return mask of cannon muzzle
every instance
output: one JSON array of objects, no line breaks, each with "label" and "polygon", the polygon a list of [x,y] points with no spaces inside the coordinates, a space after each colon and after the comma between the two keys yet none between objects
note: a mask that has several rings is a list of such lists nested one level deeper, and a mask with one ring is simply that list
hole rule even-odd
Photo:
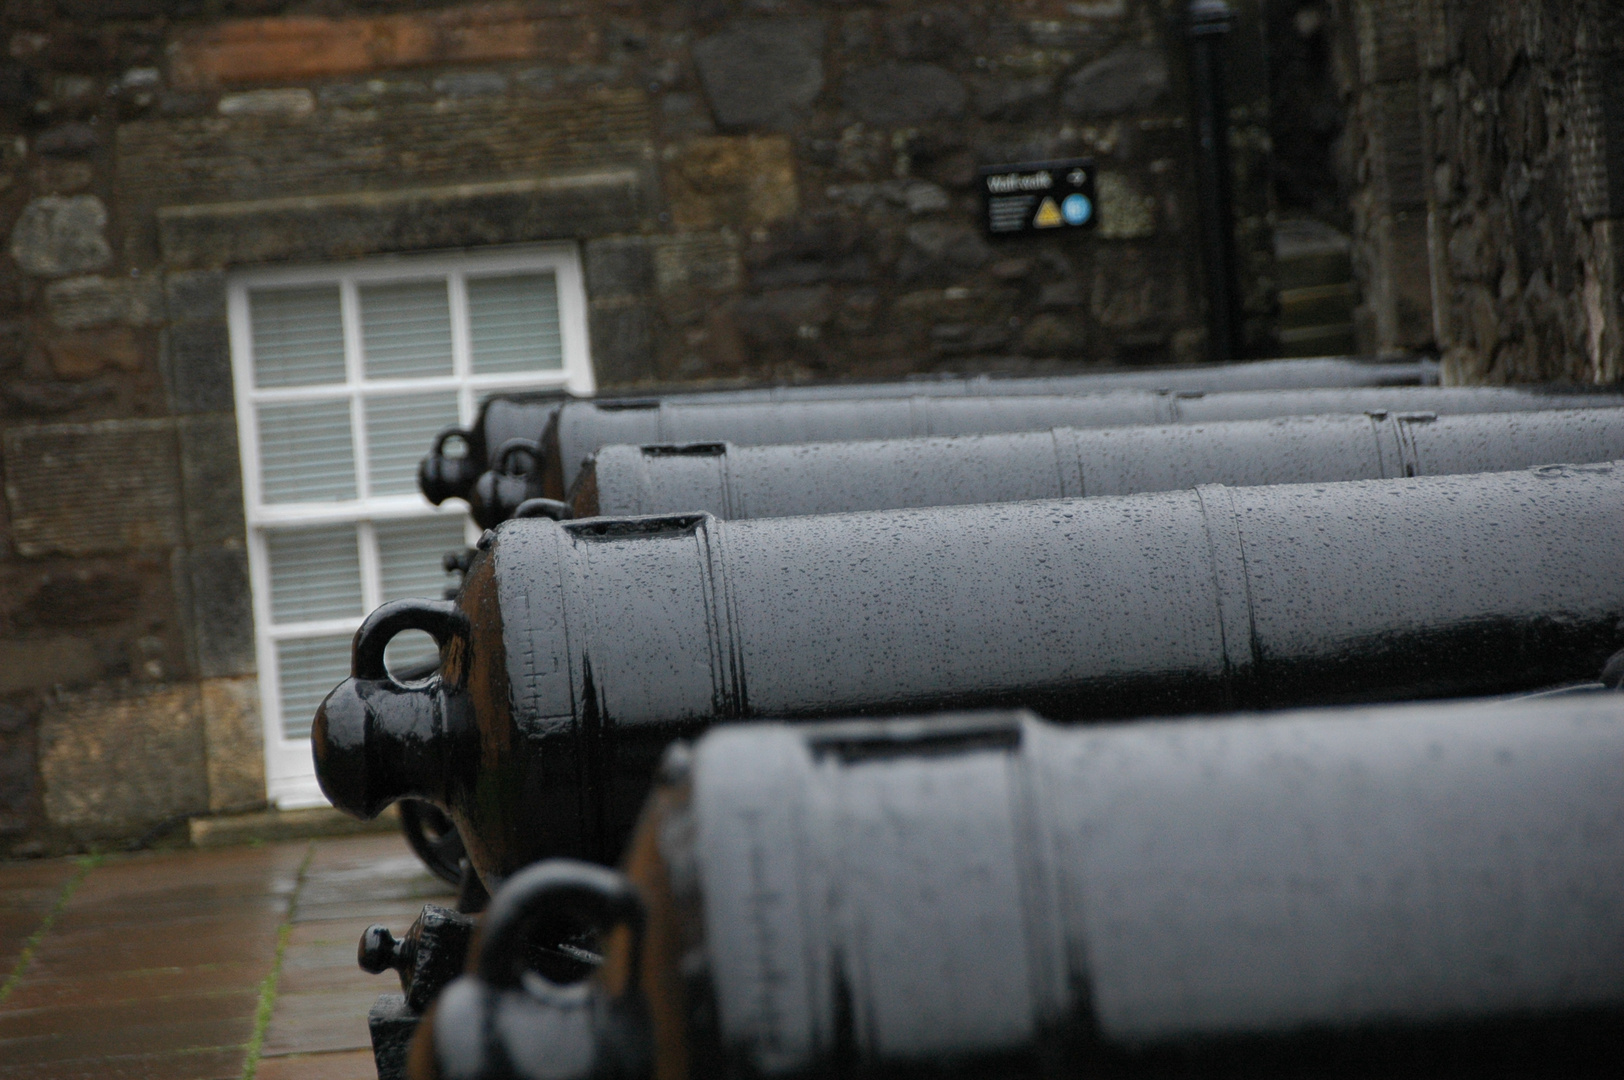
[{"label": "cannon muzzle", "polygon": [[[452,602],[413,598],[384,604],[369,616],[357,632],[352,647],[352,675],[331,692],[318,709],[311,732],[318,782],[332,804],[357,817],[372,818],[397,799],[411,797],[445,803],[452,744],[467,725],[460,722],[467,708],[463,705],[464,658],[469,634],[467,617]],[[383,651],[393,637],[411,628],[429,633],[441,649],[441,671],[419,684],[403,685],[388,672]]]},{"label": "cannon muzzle", "polygon": [[[418,473],[418,481],[421,492],[432,504],[439,505],[449,498],[466,498],[481,471],[481,463],[473,451],[473,437],[470,432],[456,427],[449,427],[437,435],[429,453],[421,460]],[[450,456],[445,452],[446,444],[454,439],[460,440],[465,449],[461,456]]]}]

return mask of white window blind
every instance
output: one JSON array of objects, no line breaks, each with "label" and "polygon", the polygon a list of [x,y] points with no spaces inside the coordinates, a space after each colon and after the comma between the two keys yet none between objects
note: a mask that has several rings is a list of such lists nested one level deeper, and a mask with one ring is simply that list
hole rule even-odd
[{"label": "white window blind", "polygon": [[[440,557],[472,539],[461,503],[434,509],[416,491],[416,468],[436,432],[449,425],[473,423],[480,399],[500,391],[563,387],[582,394],[593,390],[579,262],[573,247],[549,246],[453,256],[390,259],[342,266],[240,273],[231,279],[230,311],[267,749],[268,794],[284,807],[319,803],[307,742],[313,712],[324,696],[348,674],[351,636],[365,614],[388,599],[440,595],[448,582]],[[434,648],[425,634],[405,634],[385,651],[391,670],[433,659]]]}]

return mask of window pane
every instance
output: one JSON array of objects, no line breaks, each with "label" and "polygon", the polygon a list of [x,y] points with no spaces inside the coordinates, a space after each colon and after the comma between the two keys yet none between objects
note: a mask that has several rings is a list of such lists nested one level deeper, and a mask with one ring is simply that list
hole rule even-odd
[{"label": "window pane", "polygon": [[290,739],[308,738],[315,711],[326,695],[350,674],[351,635],[331,635],[316,638],[285,640],[277,643],[283,737]]},{"label": "window pane", "polygon": [[450,319],[446,280],[439,278],[428,281],[361,286],[359,290],[365,371],[368,378],[449,376],[453,373]]},{"label": "window pane", "polygon": [[345,363],[339,287],[334,284],[294,289],[254,290],[249,294],[250,320],[254,359],[254,382],[261,388],[339,382],[345,381]]},{"label": "window pane", "polygon": [[355,527],[347,525],[269,531],[265,534],[268,557],[273,619],[280,623],[363,615],[361,584]]},{"label": "window pane", "polygon": [[466,280],[473,371],[477,374],[562,369],[563,361],[556,277],[552,272],[492,277],[470,278]]},{"label": "window pane", "polygon": [[259,406],[259,442],[263,502],[268,503],[352,499],[356,494],[349,400],[266,404]]},{"label": "window pane", "polygon": [[415,493],[417,489],[417,467],[437,432],[459,421],[456,393],[452,391],[436,393],[368,398],[365,402],[371,490],[372,495]]},{"label": "window pane", "polygon": [[466,547],[464,524],[460,516],[444,515],[430,518],[401,521],[376,522],[375,529],[379,553],[381,593],[384,601],[408,597],[441,597],[445,588],[454,581],[443,569],[441,559],[445,552]]}]

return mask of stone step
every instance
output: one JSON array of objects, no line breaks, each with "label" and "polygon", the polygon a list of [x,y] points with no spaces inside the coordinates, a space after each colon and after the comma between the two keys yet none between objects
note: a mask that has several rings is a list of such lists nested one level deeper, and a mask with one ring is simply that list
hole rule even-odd
[{"label": "stone step", "polygon": [[1349,323],[1358,300],[1356,287],[1350,282],[1281,290],[1279,294],[1280,312],[1279,326],[1283,330]]},{"label": "stone step", "polygon": [[1284,218],[1277,223],[1274,232],[1277,288],[1284,290],[1347,282],[1352,279],[1351,242],[1347,236],[1327,225],[1312,218]]},{"label": "stone step", "polygon": [[1355,330],[1351,323],[1314,326],[1282,330],[1277,333],[1278,348],[1276,354],[1283,357],[1311,357],[1333,355],[1350,355],[1356,352]]},{"label": "stone step", "polygon": [[1276,280],[1281,290],[1349,282],[1352,277],[1351,255],[1346,251],[1336,252],[1312,252],[1276,259]]}]

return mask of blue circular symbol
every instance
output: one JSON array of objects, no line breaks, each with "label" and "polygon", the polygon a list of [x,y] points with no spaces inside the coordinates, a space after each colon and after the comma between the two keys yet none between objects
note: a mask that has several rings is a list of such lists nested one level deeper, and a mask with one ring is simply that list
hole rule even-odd
[{"label": "blue circular symbol", "polygon": [[1076,226],[1086,223],[1092,216],[1092,203],[1084,194],[1074,193],[1065,198],[1061,204],[1061,211],[1065,220],[1069,225]]}]

